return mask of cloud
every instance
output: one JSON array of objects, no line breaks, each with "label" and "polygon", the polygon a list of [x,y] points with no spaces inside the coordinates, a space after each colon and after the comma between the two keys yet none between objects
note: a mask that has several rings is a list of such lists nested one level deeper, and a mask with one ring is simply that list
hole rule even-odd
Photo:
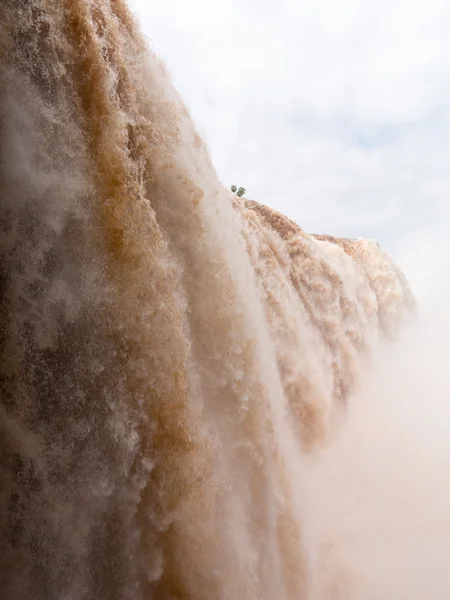
[{"label": "cloud", "polygon": [[446,217],[450,183],[448,160],[450,145],[450,4],[445,0],[340,0],[264,0],[218,0],[212,3],[201,0],[159,0],[148,4],[146,0],[133,0],[132,4],[151,43],[167,65],[203,136],[207,141],[217,170],[224,184],[245,185],[249,196],[284,212],[308,230],[376,238],[390,250],[397,251],[399,237],[403,241],[413,233],[430,231]]}]

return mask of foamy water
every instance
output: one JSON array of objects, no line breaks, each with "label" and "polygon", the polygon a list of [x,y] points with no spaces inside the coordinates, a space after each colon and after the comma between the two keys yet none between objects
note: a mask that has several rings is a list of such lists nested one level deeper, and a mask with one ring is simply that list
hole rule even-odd
[{"label": "foamy water", "polygon": [[[14,600],[258,599],[263,600],[379,598],[389,577],[390,562],[374,559],[384,513],[373,519],[369,504],[357,512],[359,494],[380,489],[370,436],[354,440],[377,400],[357,401],[371,364],[397,338],[399,326],[410,316],[414,304],[404,277],[375,242],[308,235],[288,219],[257,203],[233,197],[219,182],[206,150],[160,62],[149,52],[123,0],[5,0],[0,7],[1,262],[0,479],[0,575],[2,597]],[[349,455],[361,456],[363,478]],[[346,539],[356,526],[359,537],[354,545]],[[396,539],[400,547],[406,540],[399,526]],[[370,421],[378,433],[385,422]],[[382,495],[381,505],[391,503],[390,495]]]}]

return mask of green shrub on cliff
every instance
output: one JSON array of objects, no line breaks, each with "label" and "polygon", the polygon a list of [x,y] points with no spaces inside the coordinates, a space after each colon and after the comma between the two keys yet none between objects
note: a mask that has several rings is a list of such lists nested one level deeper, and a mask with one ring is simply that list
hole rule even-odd
[{"label": "green shrub on cliff", "polygon": [[237,188],[235,185],[231,185],[231,190],[236,196],[241,197],[246,193],[246,189],[242,187]]}]

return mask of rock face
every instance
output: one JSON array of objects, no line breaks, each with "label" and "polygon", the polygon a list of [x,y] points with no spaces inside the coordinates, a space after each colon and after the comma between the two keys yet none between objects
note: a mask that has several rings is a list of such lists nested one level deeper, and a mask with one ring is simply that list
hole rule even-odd
[{"label": "rock face", "polygon": [[393,334],[412,304],[402,276],[375,243],[309,236],[285,217],[251,201],[233,198],[219,183],[206,150],[160,62],[149,51],[123,0],[3,0],[0,6],[0,394],[0,595],[9,600],[61,600],[234,599],[285,600],[308,598],[314,568],[303,529],[301,458],[321,444],[380,336]]}]

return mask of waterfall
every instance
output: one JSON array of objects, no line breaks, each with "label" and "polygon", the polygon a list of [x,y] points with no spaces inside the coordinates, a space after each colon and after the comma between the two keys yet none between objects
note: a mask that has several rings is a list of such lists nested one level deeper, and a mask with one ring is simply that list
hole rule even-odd
[{"label": "waterfall", "polygon": [[289,219],[254,201],[236,198],[220,184],[207,151],[162,64],[150,51],[124,0],[3,0],[0,6],[0,546],[0,592],[7,600],[308,600],[316,595],[317,558],[311,548],[306,488],[310,457],[327,446],[345,417],[349,401],[379,344],[392,339],[415,305],[403,275],[375,242],[309,235]]}]

